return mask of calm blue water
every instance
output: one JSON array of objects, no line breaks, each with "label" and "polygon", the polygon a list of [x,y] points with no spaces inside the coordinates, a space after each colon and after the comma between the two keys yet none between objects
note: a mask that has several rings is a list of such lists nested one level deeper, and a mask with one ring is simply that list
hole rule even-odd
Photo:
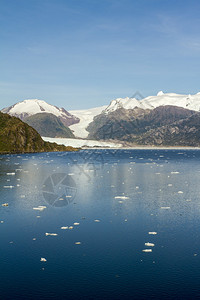
[{"label": "calm blue water", "polygon": [[[0,156],[0,235],[0,299],[7,299],[200,299],[200,150],[85,150],[78,153],[52,153],[29,155],[10,155]],[[44,210],[34,210],[39,206],[45,206]],[[64,227],[73,226],[73,229],[60,229]],[[152,252],[142,252],[146,249],[152,249]],[[44,235],[53,232],[56,236]],[[8,208],[1,205],[8,202]],[[155,246],[147,246],[148,241]],[[148,232],[157,232],[153,236]],[[40,261],[44,257],[46,262]]]}]

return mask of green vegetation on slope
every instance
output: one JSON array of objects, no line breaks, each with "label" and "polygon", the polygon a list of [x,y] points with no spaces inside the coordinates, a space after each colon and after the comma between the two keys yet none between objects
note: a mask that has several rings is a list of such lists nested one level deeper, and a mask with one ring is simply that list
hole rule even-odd
[{"label": "green vegetation on slope", "polygon": [[25,122],[36,130],[41,136],[55,138],[74,138],[74,136],[72,132],[69,128],[65,126],[59,118],[54,115],[50,113],[40,113],[33,115],[24,119],[24,123]]},{"label": "green vegetation on slope", "polygon": [[42,152],[65,151],[71,151],[78,150],[71,147],[67,147],[63,145],[58,145],[55,143],[44,142],[38,132],[27,124],[23,122],[19,119],[0,112],[0,154],[9,153],[27,153]]}]

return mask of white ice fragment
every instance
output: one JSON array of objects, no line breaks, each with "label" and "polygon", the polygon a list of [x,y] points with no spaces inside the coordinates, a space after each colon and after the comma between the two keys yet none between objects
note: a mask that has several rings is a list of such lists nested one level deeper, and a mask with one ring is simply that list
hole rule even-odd
[{"label": "white ice fragment", "polygon": [[161,207],[161,209],[166,209],[166,210],[171,208],[169,207]]},{"label": "white ice fragment", "polygon": [[48,260],[44,258],[41,258],[40,261],[42,262],[46,262]]},{"label": "white ice fragment", "polygon": [[59,234],[55,233],[45,233],[46,236],[57,236]]},{"label": "white ice fragment", "polygon": [[180,173],[176,171],[172,171],[174,172],[171,172],[171,174],[178,174]]},{"label": "white ice fragment", "polygon": [[8,203],[3,203],[2,205],[3,207],[7,207],[8,205]]},{"label": "white ice fragment", "polygon": [[178,191],[178,194],[183,194],[183,191]]},{"label": "white ice fragment", "polygon": [[152,252],[152,249],[143,249],[145,250],[141,250],[144,252]]},{"label": "white ice fragment", "polygon": [[80,225],[80,223],[76,222],[73,224],[76,226]]},{"label": "white ice fragment", "polygon": [[95,218],[94,222],[100,222],[100,220],[96,219]]},{"label": "white ice fragment", "polygon": [[14,186],[4,186],[4,188],[14,188]]},{"label": "white ice fragment", "polygon": [[122,199],[125,200],[130,198],[126,196],[116,196],[113,198],[118,199]]},{"label": "white ice fragment", "polygon": [[73,226],[69,226],[70,231],[72,228],[73,230]]},{"label": "white ice fragment", "polygon": [[145,246],[154,247],[156,245],[153,243],[147,242],[146,241]]},{"label": "white ice fragment", "polygon": [[80,242],[75,242],[76,245],[80,245],[82,243]]},{"label": "white ice fragment", "polygon": [[10,176],[14,176],[16,174],[13,172],[11,173],[7,173],[6,175]]},{"label": "white ice fragment", "polygon": [[64,230],[68,229],[68,226],[62,226],[61,229]]},{"label": "white ice fragment", "polygon": [[153,235],[157,235],[157,232],[148,232],[148,234]]}]

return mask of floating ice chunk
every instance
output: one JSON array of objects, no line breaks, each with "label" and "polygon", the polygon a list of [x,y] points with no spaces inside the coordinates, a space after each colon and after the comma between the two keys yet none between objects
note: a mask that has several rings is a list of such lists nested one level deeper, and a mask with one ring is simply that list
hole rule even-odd
[{"label": "floating ice chunk", "polygon": [[34,241],[37,239],[35,238],[31,239]]},{"label": "floating ice chunk", "polygon": [[154,247],[156,245],[153,243],[147,242],[146,241],[145,246]]},{"label": "floating ice chunk", "polygon": [[148,232],[148,234],[153,235],[157,235],[157,232]]},{"label": "floating ice chunk", "polygon": [[172,171],[171,174],[179,174],[179,172],[177,171]]},{"label": "floating ice chunk", "polygon": [[75,242],[76,245],[80,245],[82,243],[80,242]]},{"label": "floating ice chunk", "polygon": [[80,225],[80,223],[76,222],[73,224],[76,226]]},{"label": "floating ice chunk", "polygon": [[7,207],[8,205],[8,203],[3,203],[2,205],[3,207]]},{"label": "floating ice chunk", "polygon": [[94,222],[100,222],[100,220],[96,219],[95,218]]},{"label": "floating ice chunk", "polygon": [[144,252],[152,252],[152,249],[143,249],[145,250],[141,250]]},{"label": "floating ice chunk", "polygon": [[4,188],[14,188],[14,186],[4,186]]},{"label": "floating ice chunk", "polygon": [[37,206],[39,207],[34,207],[33,210],[34,210],[42,211],[48,207],[45,206]]},{"label": "floating ice chunk", "polygon": [[65,226],[61,227],[62,230],[64,230],[68,229],[68,226]]},{"label": "floating ice chunk", "polygon": [[46,262],[48,260],[44,258],[41,258],[40,261],[42,262]]},{"label": "floating ice chunk", "polygon": [[168,186],[172,186],[172,184],[168,184]]},{"label": "floating ice chunk", "polygon": [[178,194],[183,194],[183,191],[178,191]]},{"label": "floating ice chunk", "polygon": [[4,221],[0,221],[0,223],[4,223]]},{"label": "floating ice chunk", "polygon": [[59,234],[55,233],[45,233],[46,236],[57,236]]},{"label": "floating ice chunk", "polygon": [[161,209],[170,209],[170,207],[161,207]]},{"label": "floating ice chunk", "polygon": [[126,196],[116,196],[113,198],[118,199],[122,199],[125,200],[130,198]]},{"label": "floating ice chunk", "polygon": [[70,230],[73,229],[73,226],[70,226],[69,228]]},{"label": "floating ice chunk", "polygon": [[7,173],[6,175],[10,176],[14,176],[16,174],[13,172],[11,173]]}]

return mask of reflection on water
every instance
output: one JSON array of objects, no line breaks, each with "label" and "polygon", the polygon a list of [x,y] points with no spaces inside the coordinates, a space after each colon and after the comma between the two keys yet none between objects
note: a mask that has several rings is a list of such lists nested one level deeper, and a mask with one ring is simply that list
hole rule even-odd
[{"label": "reflection on water", "polygon": [[[85,150],[77,153],[53,153],[0,156],[0,189],[1,193],[0,220],[1,244],[0,248],[1,282],[0,292],[3,299],[141,299],[185,299],[198,298],[199,293],[200,261],[200,243],[199,239],[200,217],[200,150]],[[8,207],[1,205],[8,202]],[[48,236],[44,233],[55,233]],[[44,257],[47,261],[40,261]],[[12,289],[8,288],[12,282]]]}]

